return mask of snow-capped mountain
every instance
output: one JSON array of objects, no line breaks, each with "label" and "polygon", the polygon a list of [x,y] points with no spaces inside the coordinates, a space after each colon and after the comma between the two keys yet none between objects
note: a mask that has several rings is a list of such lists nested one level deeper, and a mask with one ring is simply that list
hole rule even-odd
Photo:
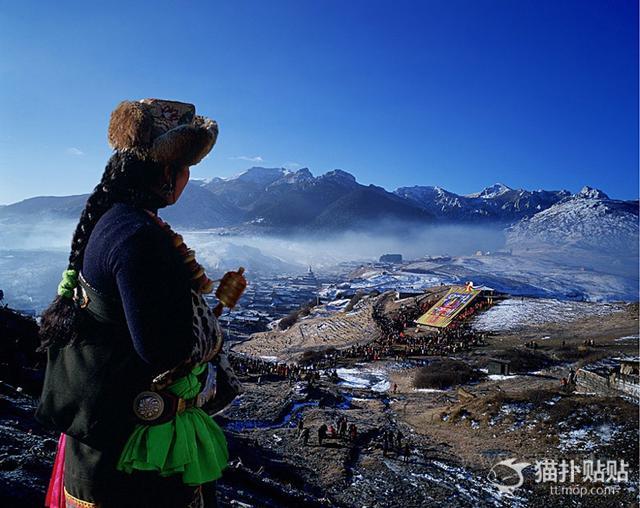
[{"label": "snow-capped mountain", "polygon": [[233,182],[233,181],[256,185],[261,187],[265,187],[277,180],[292,173],[293,172],[282,168],[252,167],[232,177],[222,178],[216,177],[210,180],[213,186],[218,183],[225,182]]},{"label": "snow-capped mountain", "polygon": [[[584,263],[592,266],[596,257],[601,256],[608,269],[617,271],[630,269],[637,272],[639,228],[638,219],[638,201],[622,201],[609,199],[605,192],[585,186],[580,192],[561,201],[529,218],[525,218],[507,230],[507,245],[515,252],[527,252],[538,255],[564,256],[577,265]],[[589,263],[585,263],[585,258],[589,258]]]},{"label": "snow-capped mountain", "polygon": [[511,188],[501,183],[497,183],[493,185],[484,189],[480,192],[466,195],[466,197],[473,198],[480,198],[489,199],[497,197],[502,195],[512,190]]},{"label": "snow-capped mountain", "polygon": [[578,197],[594,199],[609,199],[609,196],[602,191],[598,189],[592,188],[588,186],[584,186],[581,190],[576,196]]},{"label": "snow-capped mountain", "polygon": [[313,175],[308,168],[302,168],[296,171],[286,172],[279,178],[269,184],[266,188],[281,185],[297,185],[304,186],[311,183],[315,180]]},{"label": "snow-capped mountain", "polygon": [[258,199],[267,187],[274,182],[287,177],[291,172],[281,168],[274,168],[252,167],[246,171],[233,177],[225,178],[214,178],[203,187],[216,196],[223,196],[226,200],[240,209],[245,210],[250,207],[253,202]]},{"label": "snow-capped mountain", "polygon": [[395,193],[443,220],[452,221],[489,221],[508,224],[523,217],[530,216],[553,205],[571,194],[565,190],[556,191],[512,189],[504,184],[497,183],[476,193],[465,195],[459,195],[447,191],[439,187],[433,187],[419,186],[398,188]]},{"label": "snow-capped mountain", "polygon": [[431,215],[413,204],[379,187],[361,185],[350,173],[337,169],[316,177],[306,167],[296,171],[268,168],[252,168],[248,172],[231,179],[215,179],[205,187],[217,196],[223,196],[243,211],[243,223],[274,230],[285,229],[309,232],[346,229],[382,221],[428,222],[432,219]]},{"label": "snow-capped mountain", "polygon": [[404,187],[397,189],[394,193],[403,198],[413,202],[437,216],[450,215],[456,215],[461,212],[464,206],[463,197],[445,190],[437,186],[415,186],[413,187]]}]

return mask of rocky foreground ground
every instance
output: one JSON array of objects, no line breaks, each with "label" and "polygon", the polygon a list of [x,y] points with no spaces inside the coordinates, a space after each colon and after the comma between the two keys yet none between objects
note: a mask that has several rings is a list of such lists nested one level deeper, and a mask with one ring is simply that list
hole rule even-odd
[{"label": "rocky foreground ground", "polygon": [[[481,372],[492,357],[510,357],[515,368],[514,376],[482,376],[479,380],[443,389],[415,389],[415,373],[434,358],[418,358],[401,362],[390,359],[363,364],[353,360],[341,367],[351,375],[336,380],[323,376],[319,382],[292,381],[273,376],[244,376],[245,393],[216,420],[226,429],[231,455],[231,465],[218,485],[221,506],[332,506],[348,507],[437,506],[637,506],[638,497],[638,401],[571,392],[561,389],[560,380],[573,368],[598,358],[638,353],[638,306],[621,306],[618,312],[572,322],[546,324],[490,335],[485,346],[458,355],[454,358]],[[34,399],[3,383],[0,388],[0,506],[41,506],[55,449],[56,437],[40,428],[33,422]],[[533,465],[524,470],[524,484],[511,494],[501,493],[489,480],[490,469],[499,461],[511,458],[532,464],[538,460],[625,460],[629,465],[630,477],[616,493],[604,495],[551,494],[548,483],[535,483]],[[358,427],[357,438],[329,439],[320,447],[316,432],[321,423],[335,423],[341,415]],[[383,431],[401,432],[411,451],[407,457],[395,449],[384,452],[382,441]],[[301,418],[312,431],[307,446],[298,439],[297,423]],[[541,344],[533,351],[523,347],[522,342],[535,339]],[[388,389],[370,388],[381,379],[389,379]],[[587,339],[597,339],[592,346],[583,347]],[[362,383],[352,382],[355,375]]]}]

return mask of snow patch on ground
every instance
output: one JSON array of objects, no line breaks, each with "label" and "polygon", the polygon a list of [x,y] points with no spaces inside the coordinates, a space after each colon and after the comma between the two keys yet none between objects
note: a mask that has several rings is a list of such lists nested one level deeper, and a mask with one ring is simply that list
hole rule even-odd
[{"label": "snow patch on ground", "polygon": [[346,387],[353,388],[369,389],[373,391],[380,392],[386,391],[391,387],[386,373],[381,370],[362,368],[337,368],[337,374],[340,379],[339,385]]},{"label": "snow patch on ground", "polygon": [[[515,378],[520,376],[514,374],[512,375],[506,375],[492,374],[487,376],[487,379],[494,381],[506,380]],[[488,374],[488,369],[486,368],[480,368],[479,371],[485,373],[483,374]]]},{"label": "snow patch on ground", "polygon": [[515,415],[522,416],[527,414],[532,411],[533,407],[534,407],[532,403],[517,403],[513,403],[503,404],[500,410],[502,413]]},{"label": "snow patch on ground", "polygon": [[633,335],[629,336],[626,336],[615,339],[616,342],[631,342],[640,340],[640,336],[638,335]]},{"label": "snow patch on ground", "polygon": [[512,298],[500,302],[486,311],[479,314],[472,322],[473,329],[484,332],[511,331],[517,330],[529,325],[552,323],[569,322],[592,316],[603,316],[624,310],[622,306],[617,304],[596,304],[584,302],[564,301],[553,299],[522,299]]},{"label": "snow patch on ground", "polygon": [[517,375],[501,375],[493,374],[488,376],[488,379],[494,381],[498,381],[512,379],[518,377]]},{"label": "snow patch on ground", "polygon": [[604,444],[608,444],[616,435],[619,431],[613,424],[607,423],[598,425],[587,426],[558,433],[560,443],[558,447],[562,450],[571,450],[590,451]]},{"label": "snow patch on ground", "polygon": [[334,300],[325,304],[317,306],[311,309],[310,314],[303,319],[309,319],[321,317],[328,317],[343,311],[350,302],[350,298],[346,298],[344,299],[340,299]]}]

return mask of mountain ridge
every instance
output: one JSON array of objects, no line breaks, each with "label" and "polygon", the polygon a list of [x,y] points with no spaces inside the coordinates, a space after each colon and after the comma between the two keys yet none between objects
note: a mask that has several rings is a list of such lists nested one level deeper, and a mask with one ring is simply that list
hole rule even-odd
[{"label": "mountain ridge", "polygon": [[[392,191],[373,185],[361,185],[354,176],[339,168],[315,177],[307,167],[294,171],[283,168],[268,168],[255,166],[233,177],[192,180],[178,204],[163,210],[161,214],[175,226],[193,229],[229,227],[239,230],[248,228],[268,232],[318,232],[362,228],[381,223],[411,223],[422,224],[445,223],[490,223],[509,227],[570,198],[590,200],[613,201],[601,190],[586,186],[574,195],[566,190],[536,190],[514,189],[502,183],[493,184],[476,193],[460,195],[437,186],[416,185],[411,187],[400,187]],[[59,217],[67,219],[78,217],[88,195],[59,196],[39,196],[0,207],[0,220],[16,219],[33,220],[43,217]],[[621,201],[632,207],[634,201]]]}]

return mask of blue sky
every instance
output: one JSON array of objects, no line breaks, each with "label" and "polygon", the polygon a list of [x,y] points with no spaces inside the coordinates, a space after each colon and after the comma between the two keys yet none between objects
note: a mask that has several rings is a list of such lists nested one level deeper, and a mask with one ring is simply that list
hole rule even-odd
[{"label": "blue sky", "polygon": [[0,204],[36,195],[59,195],[88,192],[97,183],[110,153],[106,140],[108,116],[119,100],[157,97],[194,102],[199,112],[217,119],[221,134],[212,155],[191,171],[195,177],[229,176],[253,165],[307,167],[316,175],[338,167],[352,173],[363,183],[385,186],[438,185],[458,193],[471,193],[498,181],[513,187],[579,190],[585,184],[601,188],[615,198],[638,198],[638,10],[636,0],[591,0],[293,1],[53,2],[0,2]]}]

